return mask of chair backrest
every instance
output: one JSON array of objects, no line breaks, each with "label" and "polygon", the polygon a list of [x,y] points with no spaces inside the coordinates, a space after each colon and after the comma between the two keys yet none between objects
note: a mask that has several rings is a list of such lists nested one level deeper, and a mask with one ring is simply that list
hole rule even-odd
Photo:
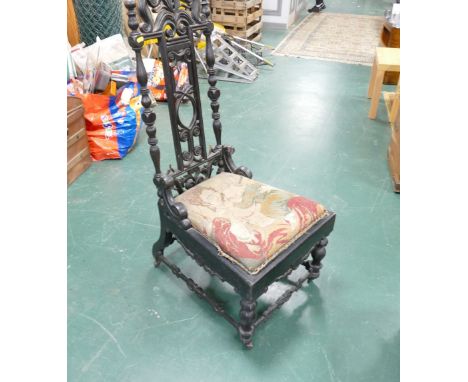
[{"label": "chair backrest", "polygon": [[[177,164],[178,170],[184,170],[196,161],[207,158],[207,156],[201,105],[197,74],[196,59],[193,44],[193,39],[191,35],[169,40],[162,38],[159,45],[164,73],[166,91]],[[184,64],[187,66],[189,83],[187,87],[180,89],[176,88],[173,69],[177,67],[181,68]],[[184,101],[188,101],[192,109],[192,118],[188,124],[183,122],[180,114],[181,106]]]},{"label": "chair backrest", "polygon": [[[148,79],[141,55],[142,47],[149,44],[158,44],[164,72],[166,91],[176,158],[177,170],[170,168],[169,173],[176,178],[176,187],[180,193],[210,176],[213,163],[221,156],[221,126],[218,100],[220,93],[216,86],[216,79],[214,69],[214,55],[211,40],[213,25],[209,19],[210,12],[209,0],[187,0],[182,3],[178,0],[138,0],[138,14],[137,13],[135,0],[126,0],[125,5],[128,11],[128,24],[131,32],[128,40],[136,55],[137,73],[138,82],[141,86],[143,113],[142,118],[146,125],[151,156],[156,170],[155,178],[162,177],[160,166],[160,155],[155,127],[156,115],[151,107],[151,100],[147,86]],[[216,138],[216,146],[214,152],[207,153],[202,115],[194,45],[194,34],[204,37],[206,44],[206,56],[209,86],[208,95],[211,100],[214,133]],[[189,85],[183,89],[177,89],[173,73],[174,67],[181,64],[187,67]],[[187,102],[194,114],[188,123],[181,120],[181,104]],[[157,13],[157,18],[153,21],[152,13]]]}]

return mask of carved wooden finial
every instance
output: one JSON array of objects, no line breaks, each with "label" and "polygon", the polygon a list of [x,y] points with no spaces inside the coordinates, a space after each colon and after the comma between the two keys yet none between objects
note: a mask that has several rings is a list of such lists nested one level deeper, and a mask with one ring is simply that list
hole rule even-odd
[{"label": "carved wooden finial", "polygon": [[131,34],[137,33],[138,25],[139,27],[136,11],[136,1],[134,0],[124,0],[124,4],[127,9],[128,21],[128,25],[131,30]]},{"label": "carved wooden finial", "polygon": [[197,22],[201,22],[201,7],[200,0],[194,0],[192,1],[191,2],[190,7],[192,15],[192,18]]},{"label": "carved wooden finial", "polygon": [[[208,96],[211,100],[211,104],[213,123],[213,128],[217,147],[221,147],[221,139],[222,125],[220,120],[219,105],[218,100],[220,95],[220,91],[216,86],[217,81],[214,67],[215,61],[215,57],[211,39],[211,34],[213,29],[213,25],[210,21],[203,32],[206,40],[206,58],[208,78],[208,82],[210,85],[208,92]],[[209,21],[210,11],[209,0],[201,0],[202,8],[202,13],[205,17]]]},{"label": "carved wooden finial", "polygon": [[206,20],[209,20],[210,16],[210,7],[209,0],[201,0],[201,11],[204,16],[205,21]]}]

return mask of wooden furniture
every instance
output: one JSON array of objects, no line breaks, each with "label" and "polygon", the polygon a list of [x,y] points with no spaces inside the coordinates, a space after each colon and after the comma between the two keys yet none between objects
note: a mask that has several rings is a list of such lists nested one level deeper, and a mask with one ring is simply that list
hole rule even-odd
[{"label": "wooden furniture", "polygon": [[386,71],[391,71],[400,72],[400,48],[391,48],[377,47],[373,65],[371,70],[371,74],[368,91],[368,97],[371,98],[371,104],[368,116],[371,120],[376,118],[383,83],[383,79]]},{"label": "wooden furniture", "polygon": [[212,21],[223,25],[227,33],[235,36],[254,41],[259,41],[261,38],[263,9],[262,6],[262,0],[211,0],[211,12]]},{"label": "wooden furniture", "polygon": [[[400,28],[394,27],[387,20],[382,27],[381,36],[381,42],[384,47],[396,48],[400,48]],[[385,73],[383,83],[387,85],[396,85],[398,81],[399,77],[399,72],[389,71]]]},{"label": "wooden furniture", "polygon": [[399,112],[400,108],[400,81],[398,80],[396,91],[393,99],[392,104],[389,115],[389,119],[390,123],[394,123]]},{"label": "wooden furniture", "polygon": [[80,43],[80,38],[79,29],[76,16],[73,0],[67,0],[67,34],[68,40],[71,46],[74,46]]},{"label": "wooden furniture", "polygon": [[[215,60],[211,38],[213,27],[210,17],[210,8],[207,0],[194,0],[190,2],[191,10],[182,3],[165,0],[139,0],[138,15],[135,0],[126,0],[125,5],[128,11],[128,24],[131,30],[128,42],[135,52],[138,81],[141,87],[143,111],[142,118],[146,125],[150,153],[155,170],[153,181],[157,188],[160,223],[160,236],[153,246],[152,252],[156,267],[163,263],[194,292],[206,301],[237,330],[243,344],[249,349],[253,347],[252,339],[255,329],[283,304],[306,282],[319,278],[321,263],[326,253],[327,237],[333,230],[335,214],[318,203],[303,197],[289,193],[253,180],[251,171],[243,166],[237,166],[233,159],[234,148],[221,143],[222,127],[219,110],[220,90],[216,87]],[[144,45],[158,43],[164,71],[169,113],[176,157],[176,166],[163,173],[160,167],[160,151],[156,134],[156,115],[152,107],[141,51]],[[210,274],[230,284],[241,298],[239,318],[233,317],[223,306],[185,274],[163,252],[174,240],[178,241],[187,254]],[[206,38],[206,60],[214,133],[216,144],[210,151],[206,147],[193,37],[201,32]],[[257,312],[256,301],[274,281],[283,280],[301,264],[308,271],[275,302],[265,310]],[[183,90],[177,91],[171,68],[179,62],[187,64],[190,85]],[[153,23],[150,9],[158,9],[158,16]],[[181,112],[182,107],[191,110],[191,119]]]},{"label": "wooden furniture", "polygon": [[77,97],[68,96],[67,99],[67,181],[68,186],[91,165],[92,161],[90,155],[84,117],[84,108],[81,100]]},{"label": "wooden furniture", "polygon": [[400,109],[398,105],[398,107],[394,123],[391,124],[392,128],[391,140],[388,149],[388,161],[389,167],[393,182],[394,191],[398,193],[400,192]]}]

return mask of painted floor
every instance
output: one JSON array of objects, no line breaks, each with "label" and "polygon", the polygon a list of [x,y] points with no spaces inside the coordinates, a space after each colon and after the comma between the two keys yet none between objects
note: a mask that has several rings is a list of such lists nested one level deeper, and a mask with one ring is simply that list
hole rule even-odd
[{"label": "painted floor", "polygon": [[[182,281],[172,276],[167,268],[154,269],[150,249],[159,230],[155,188],[152,183],[153,170],[147,148],[145,131],[141,131],[135,150],[122,160],[95,163],[68,188],[68,381],[163,381],[261,381],[376,382],[399,381],[399,196],[393,193],[386,158],[390,134],[382,100],[376,121],[367,119],[369,101],[366,96],[370,67],[273,56],[276,66],[272,69],[263,69],[257,81],[251,85],[220,82],[223,141],[236,147],[235,161],[252,169],[255,179],[318,200],[337,213],[336,227],[331,236],[321,276],[315,283],[300,290],[256,332],[253,351],[244,350],[231,326],[212,312],[209,306],[190,292]],[[229,310],[237,310],[238,301],[230,288],[214,280],[187,258],[176,243],[165,252],[200,284],[227,299]],[[327,12],[382,14],[390,1],[343,1],[327,1]],[[174,160],[166,105],[159,105],[157,124],[164,168]],[[207,85],[202,85],[207,142],[214,142],[206,93]],[[285,31],[265,31],[264,42],[276,44],[285,36]],[[263,301],[275,298],[283,288],[281,283],[268,291]]]}]

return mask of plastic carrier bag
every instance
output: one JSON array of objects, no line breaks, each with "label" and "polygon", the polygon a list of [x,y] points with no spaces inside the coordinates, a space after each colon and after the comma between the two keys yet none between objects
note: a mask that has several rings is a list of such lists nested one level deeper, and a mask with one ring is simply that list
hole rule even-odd
[{"label": "plastic carrier bag", "polygon": [[116,96],[110,96],[99,94],[88,94],[78,95],[83,101],[85,113],[86,129],[91,157],[95,160],[118,159],[125,157],[135,144],[140,129],[141,121],[141,98],[138,84],[133,82],[129,82],[118,90]]}]

